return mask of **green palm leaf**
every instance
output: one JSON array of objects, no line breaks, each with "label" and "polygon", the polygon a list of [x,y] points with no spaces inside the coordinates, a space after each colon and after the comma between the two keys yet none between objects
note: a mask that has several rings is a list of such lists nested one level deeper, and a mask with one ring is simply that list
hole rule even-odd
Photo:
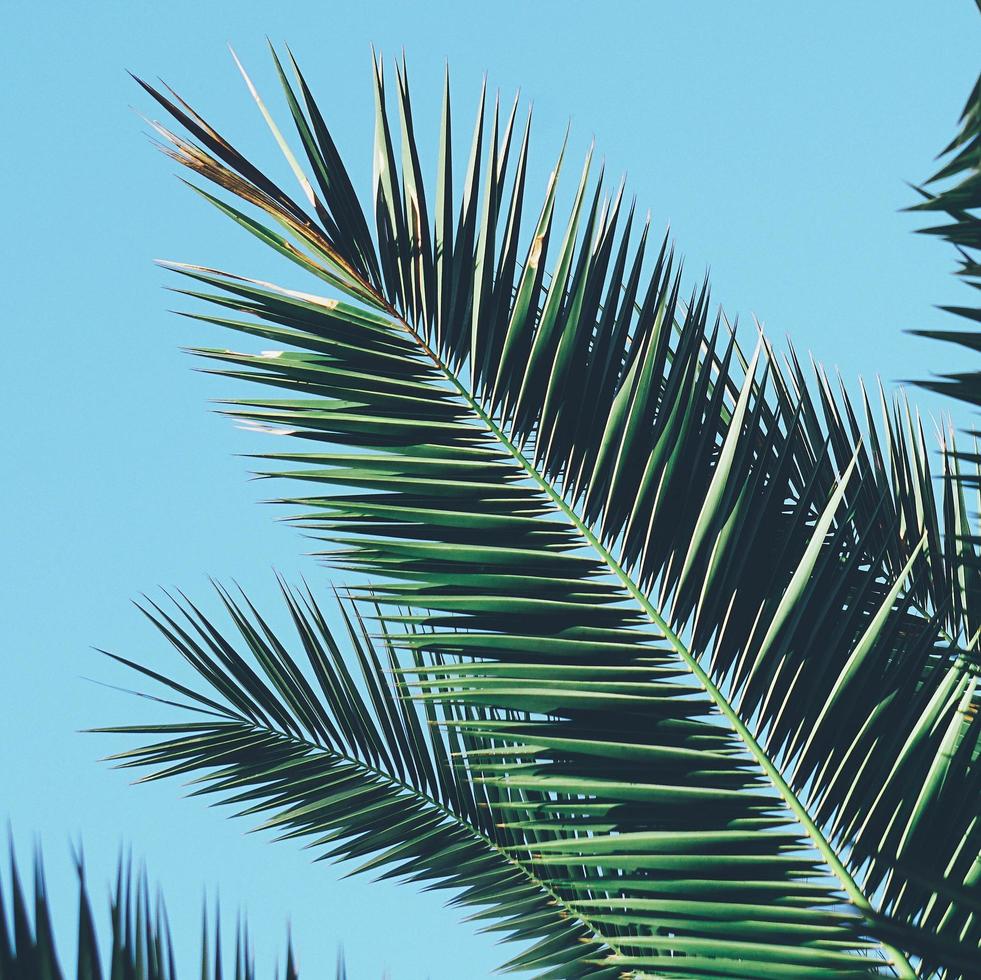
[{"label": "green palm leaf", "polygon": [[[88,893],[83,862],[78,860],[78,923],[75,977],[79,980],[128,977],[143,980],[174,980],[180,974],[162,896],[151,897],[145,873],[137,874],[121,858],[110,903],[110,924],[108,945],[101,938]],[[33,871],[34,903],[26,900],[12,848],[8,883],[0,875],[0,980],[61,980],[65,975],[58,949],[63,940],[56,935],[41,856],[36,854]],[[248,925],[241,922],[236,929],[232,971],[223,966],[221,918],[216,907],[214,926],[209,925],[207,911],[202,914],[202,942],[199,956],[201,980],[220,980],[231,973],[235,980],[255,980],[256,973]],[[289,942],[282,972],[286,980],[297,980],[297,973],[292,946]],[[338,963],[337,980],[343,980],[346,975],[342,960]],[[4,892],[9,893],[9,919]]]},{"label": "green palm leaf", "polygon": [[[924,233],[935,235],[956,246],[960,262],[957,274],[969,285],[981,289],[981,262],[977,259],[981,248],[981,112],[981,80],[979,76],[964,107],[959,133],[943,151],[946,161],[927,183],[927,188],[917,188],[925,200],[911,209],[944,216],[950,220],[923,229]],[[960,579],[965,604],[971,607],[969,638],[976,644],[979,624],[978,606],[981,601],[978,583],[977,534],[963,522],[955,518],[947,521],[952,563]],[[945,479],[958,487],[953,493],[976,493],[981,484],[981,457],[977,449],[976,433],[972,433],[973,451],[959,450],[952,430],[945,453]],[[981,308],[974,306],[943,306],[943,310],[961,318],[961,330],[919,330],[914,333],[976,352],[981,348],[981,333],[976,326],[981,320]],[[919,382],[921,386],[950,396],[975,407],[981,404],[981,372],[973,370],[956,372]]]},{"label": "green palm leaf", "polygon": [[[516,842],[539,837],[516,834],[496,824],[490,805],[514,796],[472,784],[455,756],[473,740],[456,732],[444,739],[434,726],[438,716],[431,709],[417,710],[399,673],[391,674],[394,650],[379,652],[351,604],[340,607],[346,628],[342,647],[312,595],[281,586],[302,655],[292,655],[245,596],[240,602],[218,587],[236,634],[230,638],[183,596],[173,613],[151,602],[143,610],[204,683],[204,690],[185,686],[123,658],[115,658],[167,687],[196,718],[179,723],[99,729],[152,738],[147,744],[110,757],[122,768],[153,767],[140,781],[197,773],[192,796],[215,796],[245,817],[265,816],[259,827],[274,831],[277,839],[301,838],[323,858],[355,862],[353,869],[424,882],[430,888],[464,889],[455,901],[480,908],[475,917],[529,946],[509,964],[512,969],[561,967],[576,976],[577,962],[601,955],[602,945],[535,871],[512,854]],[[477,709],[439,715],[439,720],[473,720],[492,725],[503,722],[503,714]]]},{"label": "green palm leaf", "polygon": [[[959,133],[941,153],[948,159],[920,191],[925,200],[910,210],[938,213],[949,219],[946,223],[922,229],[924,233],[935,235],[954,245],[961,259],[957,274],[970,285],[981,288],[981,264],[976,256],[981,246],[981,217],[977,213],[981,205],[981,76],[979,76],[962,112]],[[920,382],[922,386],[946,394],[975,406],[981,405],[981,371],[951,373],[935,380]],[[976,328],[957,330],[920,330],[915,333],[977,351],[981,348],[981,333]],[[944,310],[974,323],[981,321],[981,308],[968,306],[944,306]],[[969,480],[976,486],[978,482],[973,465]],[[941,187],[936,193],[929,190],[931,184]],[[977,463],[976,456],[971,458],[972,465]]]},{"label": "green palm leaf", "polygon": [[[261,109],[308,198],[302,206],[246,160],[185,103],[142,85],[187,129],[193,142],[157,126],[173,158],[269,215],[274,229],[201,189],[205,198],[261,240],[355,302],[341,302],[195,266],[174,266],[193,284],[184,292],[217,305],[219,313],[193,315],[290,348],[254,355],[207,349],[221,373],[284,388],[289,398],[236,400],[226,410],[249,425],[306,438],[314,451],[273,454],[303,468],[268,471],[322,484],[322,494],[301,499],[300,524],[331,545],[332,562],[370,577],[357,594],[376,608],[380,631],[401,656],[423,704],[449,712],[448,729],[465,736],[468,764],[499,820],[515,831],[548,831],[549,840],[515,844],[514,858],[526,868],[558,870],[556,894],[596,926],[595,969],[682,975],[818,976],[911,969],[900,949],[865,942],[886,927],[928,967],[977,948],[980,932],[969,902],[978,890],[979,789],[977,696],[971,665],[956,641],[966,623],[963,591],[941,533],[922,427],[907,406],[887,408],[880,428],[866,397],[858,408],[820,373],[816,401],[794,356],[782,365],[763,338],[747,361],[722,317],[711,315],[707,284],[685,296],[671,247],[648,248],[648,226],[635,235],[633,207],[589,184],[588,157],[565,225],[556,217],[555,194],[563,150],[529,234],[526,194],[527,129],[516,153],[515,118],[479,110],[461,202],[454,201],[448,93],[444,110],[432,223],[418,161],[404,64],[397,71],[402,163],[397,162],[381,66],[376,62],[375,238],[319,111],[295,63],[293,83],[275,61],[313,179],[307,179],[261,100]],[[967,524],[963,500],[948,488],[941,507]]]}]

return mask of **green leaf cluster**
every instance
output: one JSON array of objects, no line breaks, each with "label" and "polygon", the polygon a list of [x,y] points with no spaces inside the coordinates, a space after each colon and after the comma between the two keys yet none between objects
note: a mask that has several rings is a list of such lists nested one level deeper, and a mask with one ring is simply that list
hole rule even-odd
[{"label": "green leaf cluster", "polygon": [[[588,152],[562,206],[570,150],[564,143],[542,194],[531,186],[532,119],[482,93],[462,158],[446,78],[434,174],[426,179],[404,59],[389,79],[375,57],[372,207],[365,209],[320,106],[291,54],[272,53],[291,134],[287,138],[243,68],[246,84],[300,191],[291,195],[170,89],[138,81],[172,121],[151,124],[202,200],[316,280],[307,292],[208,267],[168,262],[193,319],[223,327],[274,350],[194,349],[214,374],[257,387],[221,407],[242,425],[289,440],[260,458],[260,476],[287,487],[277,499],[347,586],[328,611],[311,590],[279,583],[293,635],[283,636],[247,597],[217,585],[224,623],[181,594],[142,608],[184,663],[192,680],[113,654],[182,711],[179,721],[103,729],[130,737],[113,761],[148,780],[174,777],[260,826],[351,869],[447,890],[473,921],[520,944],[504,968],[545,978],[974,976],[981,944],[981,721],[978,670],[977,528],[967,500],[981,456],[943,452],[938,472],[920,417],[906,400],[847,387],[755,331],[751,346],[712,302],[707,281],[688,287],[675,250]],[[957,244],[975,286],[981,88],[976,88],[939,180],[949,184],[919,207],[946,213],[953,223],[930,230]],[[165,928],[144,892],[117,884],[112,940],[129,974],[172,975]],[[15,882],[13,940],[0,926],[0,975],[57,976],[42,885],[32,928]],[[979,404],[976,375],[955,375],[931,384]],[[942,337],[981,349],[973,334]],[[235,975],[253,974],[243,951]],[[94,959],[78,976],[102,976]]]},{"label": "green leaf cluster", "polygon": [[[236,720],[135,749],[131,760],[165,774],[194,772],[250,809],[277,809],[274,825],[333,844],[332,856],[405,861],[390,872],[453,884],[514,935],[538,942],[511,964],[552,976],[820,976],[963,969],[978,948],[978,721],[974,650],[975,595],[958,559],[971,515],[954,479],[936,496],[923,426],[908,405],[856,401],[818,369],[810,382],[793,352],[781,359],[762,335],[748,357],[703,283],[688,293],[668,239],[655,244],[619,185],[607,191],[588,154],[564,219],[556,204],[565,146],[537,206],[527,186],[531,123],[481,98],[460,182],[447,82],[434,185],[423,179],[405,63],[396,66],[393,93],[375,60],[374,214],[365,213],[304,75],[273,55],[304,166],[246,75],[246,81],[303,194],[294,200],[176,95],[141,83],[188,135],[154,124],[174,160],[260,212],[258,218],[200,186],[198,192],[238,225],[331,287],[334,296],[300,292],[209,268],[171,264],[188,284],[179,291],[213,308],[187,314],[278,345],[274,351],[199,350],[218,374],[280,389],[280,396],[227,401],[224,411],[249,426],[305,440],[311,449],[268,454],[262,475],[313,488],[309,495],[282,498],[334,567],[354,575],[345,613],[362,678],[337,686],[346,669],[313,598],[285,592],[308,663],[303,670],[270,630],[223,594],[231,616],[265,679],[247,673],[215,626],[181,602],[197,634],[157,609],[156,620]],[[343,755],[381,765],[384,775],[351,771]],[[521,883],[501,903],[495,890],[506,873]],[[375,785],[398,774],[409,789]],[[321,650],[311,658],[312,624]]]}]

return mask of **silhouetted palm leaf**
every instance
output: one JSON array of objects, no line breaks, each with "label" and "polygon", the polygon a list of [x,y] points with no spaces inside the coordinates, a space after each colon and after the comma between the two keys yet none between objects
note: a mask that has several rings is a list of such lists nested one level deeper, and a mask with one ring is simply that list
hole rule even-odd
[{"label": "silhouetted palm leaf", "polygon": [[[78,980],[175,980],[186,971],[179,971],[162,896],[151,897],[145,874],[134,874],[128,863],[120,859],[110,906],[108,943],[100,934],[99,917],[93,913],[86,883],[84,865],[78,860],[78,916],[75,976]],[[56,936],[40,853],[35,856],[33,873],[34,903],[26,900],[12,849],[7,886],[0,875],[0,980],[62,980],[65,974],[59,949],[65,938]],[[226,975],[238,980],[255,980],[256,973],[248,926],[241,922],[236,928],[232,970],[222,964],[222,933],[217,908],[213,928],[203,912],[199,975],[202,980],[219,980]],[[289,943],[283,970],[284,980],[296,980],[297,974],[292,947]],[[9,895],[9,918],[5,903],[5,890]],[[343,965],[338,968],[338,980],[343,979]]]},{"label": "silhouetted palm leaf", "polygon": [[[981,185],[981,76],[979,76],[962,112],[959,133],[941,153],[949,158],[920,191],[926,199],[910,210],[940,213],[951,220],[923,229],[924,233],[936,235],[954,245],[961,257],[958,273],[968,285],[981,289],[981,264],[978,253],[981,249]],[[937,380],[919,382],[924,386],[976,406],[981,405],[981,371],[969,371],[945,375]],[[958,330],[921,330],[914,333],[956,344],[975,352],[981,350],[981,330],[974,328]],[[981,322],[981,308],[974,306],[946,306],[941,308],[974,323]],[[970,459],[970,474],[963,474],[973,485],[978,486],[977,469],[978,456],[974,454]],[[935,193],[928,189],[934,184],[942,188]]]},{"label": "silhouetted palm leaf", "polygon": [[[434,710],[417,710],[395,665],[393,648],[379,653],[352,606],[341,609],[347,626],[344,641],[336,640],[311,593],[300,593],[282,586],[301,656],[292,655],[245,596],[237,603],[225,589],[218,590],[238,636],[229,639],[186,598],[180,600],[175,615],[152,603],[145,612],[207,685],[206,691],[188,688],[127,660],[123,662],[169,687],[198,718],[183,723],[101,729],[153,737],[152,743],[111,757],[122,767],[153,767],[154,773],[140,781],[199,772],[193,795],[217,795],[244,816],[266,816],[260,827],[272,829],[279,839],[306,838],[319,857],[358,862],[355,869],[426,882],[429,888],[464,888],[457,902],[483,907],[476,918],[499,920],[490,926],[533,945],[508,965],[542,970],[600,954],[587,929],[534,870],[511,852],[530,838],[498,826],[490,804],[514,799],[515,795],[471,783],[455,754],[474,743],[467,735],[440,736]],[[480,708],[438,715],[439,720],[503,723],[507,716]]]}]

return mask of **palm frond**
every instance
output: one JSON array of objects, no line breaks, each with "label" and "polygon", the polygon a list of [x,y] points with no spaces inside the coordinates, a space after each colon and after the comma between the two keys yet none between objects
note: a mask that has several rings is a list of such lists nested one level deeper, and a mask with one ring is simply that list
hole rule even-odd
[{"label": "palm frond", "polygon": [[[922,233],[935,235],[954,245],[961,259],[957,274],[969,285],[981,289],[981,264],[978,253],[981,248],[981,146],[981,75],[968,98],[961,116],[959,132],[940,154],[948,158],[923,188],[917,188],[924,199],[910,210],[943,214],[949,221],[922,229]],[[981,322],[981,308],[974,306],[943,306],[944,310],[967,320],[969,329],[956,330],[919,330],[914,333],[976,351],[981,349],[981,331],[969,325]],[[918,382],[923,386],[976,406],[981,405],[981,371],[948,373],[936,379]],[[973,472],[961,476],[975,487],[980,482]],[[941,189],[933,191],[931,185],[936,185]]]},{"label": "palm frond", "polygon": [[280,584],[295,634],[296,655],[244,595],[238,601],[219,585],[218,592],[234,628],[231,638],[183,595],[172,611],[151,602],[143,610],[196,673],[197,687],[187,686],[125,659],[115,657],[164,687],[198,718],[177,723],[98,729],[142,737],[140,746],[109,757],[121,768],[153,768],[140,782],[194,774],[191,796],[215,797],[244,817],[264,818],[257,826],[274,831],[277,840],[301,839],[323,859],[355,863],[348,873],[374,871],[385,877],[424,882],[429,889],[456,889],[456,903],[481,908],[474,917],[528,946],[508,963],[509,969],[533,969],[543,974],[560,966],[575,976],[580,963],[603,952],[584,918],[575,914],[533,869],[512,853],[516,844],[529,838],[498,826],[490,807],[495,800],[515,797],[470,783],[458,755],[473,741],[455,730],[446,738],[434,727],[437,720],[499,724],[506,716],[479,708],[445,714],[413,705],[390,648],[378,649],[351,603],[340,605],[346,636],[336,639],[324,613],[309,591],[302,593]]},{"label": "palm frond", "polygon": [[[145,872],[135,873],[127,860],[120,859],[110,903],[108,940],[101,933],[98,916],[92,912],[83,861],[78,858],[78,925],[74,976],[79,980],[131,977],[146,980],[174,980],[185,972],[179,970],[162,895],[151,895]],[[33,872],[34,902],[26,899],[12,846],[7,883],[0,875],[0,980],[61,980],[66,974],[62,965],[65,937],[56,934],[40,852],[35,853]],[[226,975],[238,980],[254,980],[257,975],[249,930],[244,921],[236,927],[232,970],[222,963],[224,941],[217,907],[213,927],[206,911],[202,913],[202,941],[198,959],[201,980],[219,980]],[[285,980],[296,980],[298,973],[290,941],[282,968]],[[339,965],[337,979],[343,980],[343,965]]]},{"label": "palm frond", "polygon": [[[909,210],[945,215],[948,221],[921,230],[953,244],[959,256],[958,276],[970,286],[981,289],[981,213],[981,79],[980,75],[964,107],[958,134],[941,153],[948,159],[923,188],[917,188],[924,200]],[[969,451],[959,446],[952,431],[945,449],[945,480],[958,486],[952,493],[975,497],[981,486],[981,458],[977,451],[977,433],[968,433]],[[977,533],[962,522],[955,520],[948,523],[950,544],[963,591],[974,609],[981,606],[978,582]],[[976,352],[981,349],[981,307],[949,304],[940,308],[961,318],[961,328],[954,330],[918,330],[914,333]],[[918,382],[921,386],[952,397],[976,408],[981,402],[981,371],[976,369],[949,373]],[[979,625],[975,612],[971,617],[970,637],[976,644]]]},{"label": "palm frond", "polygon": [[[419,699],[455,713],[486,709],[506,713],[497,724],[465,717],[447,723],[472,741],[466,753],[479,787],[494,787],[491,807],[513,829],[549,829],[555,839],[519,847],[522,863],[565,870],[558,896],[604,916],[596,968],[681,975],[862,975],[890,968],[911,976],[909,961],[895,945],[866,946],[885,916],[891,929],[976,949],[980,925],[958,896],[977,894],[979,765],[976,679],[958,639],[965,630],[964,584],[948,562],[921,423],[907,406],[885,407],[880,425],[865,394],[859,407],[819,371],[815,396],[794,354],[782,361],[763,337],[747,359],[723,316],[712,315],[707,282],[686,295],[670,242],[652,246],[620,190],[605,196],[587,158],[564,228],[554,206],[564,148],[528,234],[528,130],[516,145],[514,117],[479,108],[462,200],[454,200],[450,99],[445,99],[432,222],[418,162],[405,66],[395,69],[402,138],[398,164],[381,63],[375,62],[375,237],[305,79],[290,57],[293,82],[276,59],[288,106],[315,180],[301,176],[302,207],[252,165],[183,102],[140,83],[191,134],[189,140],[157,127],[174,159],[269,215],[277,231],[204,190],[199,193],[247,230],[355,303],[308,294],[198,266],[172,265],[193,284],[183,292],[221,308],[196,317],[289,347],[257,355],[202,349],[223,374],[285,388],[291,397],[236,400],[226,411],[249,424],[314,442],[314,452],[286,451],[269,458],[303,467],[265,473],[316,482],[322,492],[301,499],[301,525],[330,544],[333,564],[370,576],[360,600],[374,605],[386,642],[414,659]],[[968,525],[962,498],[948,488],[941,507]],[[939,867],[943,889],[921,883]],[[286,142],[259,101],[281,147]]]}]

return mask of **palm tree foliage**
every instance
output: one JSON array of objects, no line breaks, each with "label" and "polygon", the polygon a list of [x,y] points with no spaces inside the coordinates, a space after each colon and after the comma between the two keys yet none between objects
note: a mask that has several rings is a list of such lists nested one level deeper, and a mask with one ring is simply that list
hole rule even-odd
[{"label": "palm tree foliage", "polygon": [[187,134],[154,124],[172,158],[253,208],[250,213],[198,186],[204,199],[329,288],[323,297],[200,266],[174,265],[188,295],[213,307],[190,315],[278,345],[258,354],[201,348],[218,374],[280,388],[286,397],[235,399],[225,411],[251,426],[304,439],[308,446],[266,455],[264,475],[312,484],[311,495],[284,499],[336,568],[357,575],[344,606],[360,680],[354,681],[313,597],[285,590],[301,653],[291,654],[250,604],[222,593],[247,657],[186,599],[181,616],[152,606],[149,613],[207,684],[178,690],[203,715],[186,724],[128,729],[152,740],[124,757],[161,775],[197,773],[201,787],[338,857],[369,857],[367,866],[462,889],[458,898],[533,946],[511,963],[546,976],[775,976],[966,975],[979,946],[979,734],[975,666],[963,642],[978,618],[955,552],[971,545],[943,530],[970,527],[967,509],[953,479],[936,498],[923,425],[906,403],[852,397],[818,368],[811,383],[794,352],[780,358],[762,335],[747,356],[703,284],[688,292],[670,241],[656,239],[620,186],[608,192],[588,155],[564,221],[557,203],[564,146],[539,203],[527,188],[531,122],[480,99],[469,152],[461,172],[446,84],[434,184],[423,179],[405,63],[396,66],[394,99],[375,60],[374,220],[363,210],[324,117],[294,59],[273,57],[306,171],[248,78],[247,82],[304,195],[294,199],[174,93],[141,83]]},{"label": "palm tree foliage", "polygon": [[[571,916],[533,869],[510,853],[524,838],[498,826],[489,804],[505,799],[494,787],[472,782],[455,760],[475,739],[452,728],[446,742],[433,725],[435,713],[417,711],[390,643],[380,651],[354,606],[341,607],[345,635],[337,639],[310,590],[296,591],[280,583],[302,656],[291,656],[266,621],[244,596],[238,601],[224,588],[217,589],[235,629],[231,639],[183,595],[172,612],[150,601],[143,610],[206,685],[205,691],[195,690],[128,660],[122,662],[167,686],[199,718],[188,722],[104,729],[154,737],[153,743],[112,756],[121,767],[155,767],[145,780],[202,770],[194,795],[216,795],[244,815],[270,814],[261,826],[274,829],[281,839],[308,838],[323,858],[360,861],[357,870],[385,869],[383,876],[405,875],[436,888],[466,888],[454,900],[461,904],[485,906],[474,918],[494,918],[515,938],[541,940],[509,964],[515,968],[553,959],[561,964],[571,946],[576,955],[598,954],[584,925]],[[453,719],[499,721],[480,710],[451,714]]]},{"label": "palm tree foliage", "polygon": [[[110,902],[108,942],[100,938],[87,887],[83,862],[78,858],[78,925],[74,976],[79,980],[175,980],[179,974],[170,929],[162,896],[151,897],[145,873],[135,874],[128,862],[120,858]],[[62,980],[64,974],[43,867],[39,852],[35,857],[33,871],[34,902],[25,898],[14,853],[11,848],[9,881],[6,885],[0,876],[0,980]],[[235,980],[255,980],[256,970],[247,925],[241,922],[236,929],[233,963],[223,965],[220,918],[217,908],[213,927],[206,912],[202,913],[200,980],[218,980],[230,974]],[[294,980],[298,977],[292,947],[289,943],[283,969],[284,980]],[[342,965],[338,965],[338,980],[346,976]],[[5,903],[5,890],[9,896],[9,916]]]},{"label": "palm tree foliage", "polygon": [[[941,153],[948,159],[926,184],[928,189],[917,188],[925,199],[911,210],[942,214],[951,220],[922,230],[954,244],[960,259],[957,274],[969,285],[981,289],[981,263],[978,258],[981,247],[981,120],[981,77],[979,77],[968,98],[961,116],[959,133]],[[957,371],[919,383],[924,387],[949,395],[976,408],[981,402],[981,371]],[[948,470],[967,492],[976,494],[981,485],[981,461],[975,433],[970,433],[974,442],[971,453],[958,450],[952,433],[950,437]],[[977,589],[976,536],[969,527],[956,527],[957,540],[965,546],[961,550],[961,576],[972,590]],[[921,330],[913,332],[977,352],[981,348],[981,332],[975,328],[948,330]],[[944,310],[965,319],[971,324],[981,323],[981,308],[974,306],[943,306]]]},{"label": "palm tree foliage", "polygon": [[[951,220],[946,223],[926,228],[923,232],[938,236],[954,245],[960,256],[958,275],[975,288],[981,288],[981,263],[977,260],[981,246],[981,217],[977,213],[981,206],[981,75],[968,98],[961,116],[959,132],[940,155],[947,157],[946,163],[928,180],[926,189],[919,189],[925,199],[911,210],[940,213]],[[950,374],[936,380],[922,382],[923,386],[947,394],[975,406],[981,404],[981,373],[974,371]],[[972,351],[981,350],[981,332],[974,330],[922,330],[915,333],[963,346]],[[981,322],[981,309],[975,306],[944,306],[944,310],[975,323]],[[976,486],[978,482],[976,474],[965,473],[963,477]],[[969,460],[975,470],[978,461],[975,453]],[[930,190],[932,184],[941,188],[935,193]]]}]

